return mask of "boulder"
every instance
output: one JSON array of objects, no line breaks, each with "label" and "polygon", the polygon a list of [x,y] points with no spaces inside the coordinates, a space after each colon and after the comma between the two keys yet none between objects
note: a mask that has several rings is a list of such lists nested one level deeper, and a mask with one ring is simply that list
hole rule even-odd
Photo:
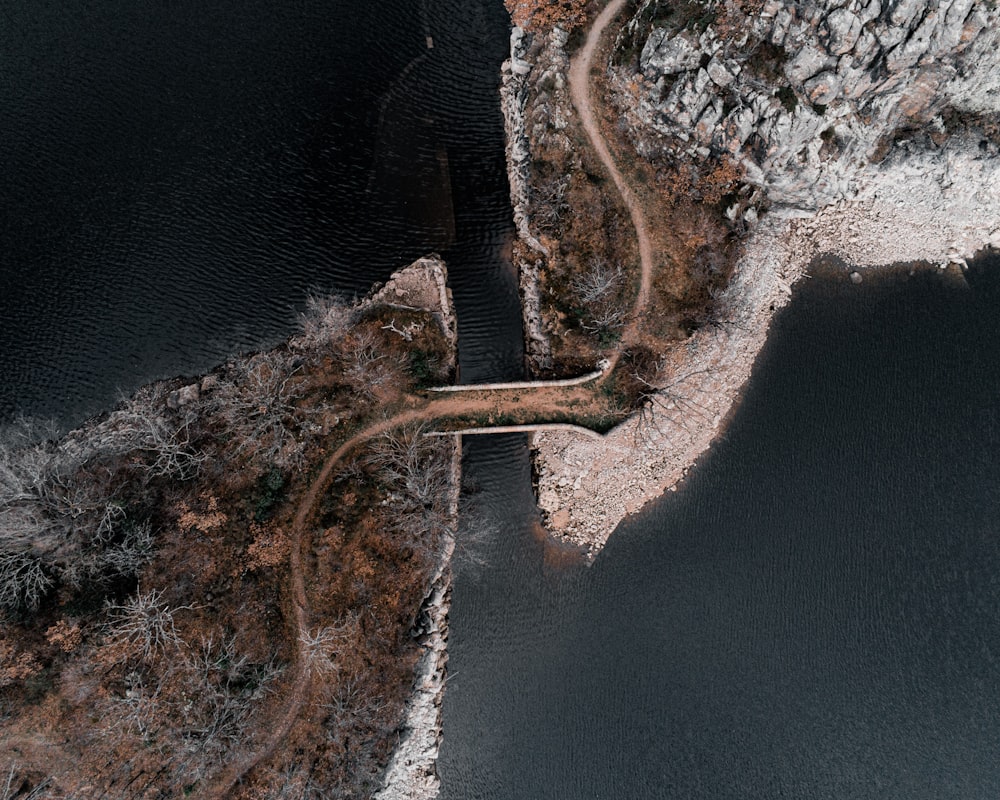
[{"label": "boulder", "polygon": [[683,33],[672,36],[664,29],[655,29],[648,38],[640,57],[640,67],[647,77],[666,74],[675,74],[699,67],[702,53],[699,44]]},{"label": "boulder", "polygon": [[784,71],[788,80],[794,84],[799,84],[829,67],[831,62],[830,56],[825,52],[812,45],[803,46],[795,57],[786,64]]},{"label": "boulder", "polygon": [[824,21],[826,45],[828,52],[837,55],[842,55],[852,50],[859,38],[862,28],[862,22],[858,16],[844,8],[840,8],[833,11]]},{"label": "boulder", "polygon": [[176,410],[177,409],[195,402],[200,398],[200,391],[198,382],[180,388],[169,393],[166,401],[168,408]]},{"label": "boulder", "polygon": [[828,105],[840,96],[841,88],[841,83],[837,75],[831,72],[823,72],[808,80],[802,86],[812,102],[819,105]]}]

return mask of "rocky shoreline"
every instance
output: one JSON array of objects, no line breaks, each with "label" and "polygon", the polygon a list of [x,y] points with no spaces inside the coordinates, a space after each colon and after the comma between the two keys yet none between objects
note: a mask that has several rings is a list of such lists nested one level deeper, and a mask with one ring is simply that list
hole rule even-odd
[{"label": "rocky shoreline", "polygon": [[[442,735],[441,709],[447,676],[448,615],[450,607],[452,576],[451,562],[455,546],[454,534],[450,534],[444,543],[437,570],[421,612],[424,617],[424,653],[418,665],[414,685],[414,692],[407,704],[401,740],[386,770],[382,788],[374,797],[378,800],[431,800],[439,794],[440,782],[436,769]],[[453,441],[449,505],[452,520],[457,521],[461,472],[461,436],[454,436]]]},{"label": "rocky shoreline", "polygon": [[[857,270],[902,261],[923,261],[957,269],[983,247],[1000,247],[1000,163],[996,133],[977,126],[999,113],[1000,12],[966,1],[901,0],[891,4],[816,2],[805,5],[769,0],[735,37],[711,25],[696,35],[688,28],[650,28],[642,47],[640,75],[615,67],[610,76],[621,117],[640,155],[653,158],[667,150],[696,161],[722,152],[740,163],[751,192],[729,209],[729,217],[749,230],[729,286],[720,300],[725,312],[718,325],[705,326],[665,354],[660,391],[645,413],[634,415],[598,441],[557,433],[536,434],[533,444],[539,503],[550,530],[596,554],[621,520],[678,483],[721,431],[766,339],[770,322],[814,257],[829,252]],[[740,53],[749,43],[751,30],[782,63],[769,66]],[[529,65],[526,90],[536,100],[545,90]],[[511,64],[523,63],[523,46],[513,51]],[[550,61],[544,73],[547,86],[555,84]],[[948,122],[956,114],[966,120],[953,131]],[[573,113],[562,104],[553,115]],[[530,222],[530,205],[520,213]]]}]

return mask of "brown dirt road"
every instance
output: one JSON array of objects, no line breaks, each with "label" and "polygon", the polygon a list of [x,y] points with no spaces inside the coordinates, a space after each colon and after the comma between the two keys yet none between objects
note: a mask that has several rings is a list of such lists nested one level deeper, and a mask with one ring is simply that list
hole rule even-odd
[{"label": "brown dirt road", "polygon": [[[629,213],[636,232],[640,255],[640,284],[635,302],[631,321],[623,339],[628,341],[632,332],[636,329],[649,302],[654,266],[653,247],[642,206],[616,164],[599,126],[594,110],[591,79],[594,57],[600,46],[602,36],[608,26],[626,6],[627,0],[612,0],[594,20],[583,46],[573,58],[570,65],[569,84],[571,99],[579,114],[581,124],[596,154],[615,184]],[[620,353],[620,347],[610,360],[615,364]]]},{"label": "brown dirt road", "polygon": [[286,697],[269,728],[270,733],[249,756],[231,765],[212,783],[197,794],[207,800],[230,796],[253,769],[280,749],[301,713],[303,705],[309,695],[314,676],[306,666],[301,637],[310,631],[310,612],[305,585],[306,578],[303,567],[303,546],[309,539],[309,524],[322,493],[335,475],[336,469],[351,451],[382,434],[401,427],[433,423],[446,431],[451,423],[463,428],[468,418],[478,416],[499,419],[511,416],[532,421],[560,418],[570,409],[577,414],[599,414],[605,411],[605,398],[592,386],[555,386],[536,389],[510,389],[475,391],[425,398],[409,398],[414,407],[372,424],[350,437],[326,458],[321,469],[298,504],[292,529],[292,545],[289,563],[293,634],[296,646]]}]

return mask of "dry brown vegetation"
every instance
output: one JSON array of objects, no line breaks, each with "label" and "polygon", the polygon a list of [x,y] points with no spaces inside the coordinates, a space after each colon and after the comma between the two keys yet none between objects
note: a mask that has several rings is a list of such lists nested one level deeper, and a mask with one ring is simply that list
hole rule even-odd
[{"label": "dry brown vegetation", "polygon": [[587,0],[505,0],[505,5],[515,25],[531,31],[547,31],[557,26],[569,31],[584,23]]},{"label": "dry brown vegetation", "polygon": [[[335,302],[313,302],[300,336],[276,350],[233,360],[198,384],[149,386],[109,415],[63,438],[25,423],[10,427],[0,445],[0,779],[8,797],[213,797],[219,776],[236,769],[239,785],[219,792],[239,797],[369,797],[394,746],[419,651],[421,608],[446,530],[449,442],[404,432],[353,453],[347,477],[326,494],[301,543],[292,540],[298,503],[327,450],[402,402],[423,382],[449,380],[450,346],[431,315],[405,308],[353,310]],[[304,694],[279,751],[262,751],[295,683]],[[297,546],[307,601],[295,603],[290,564]]]},{"label": "dry brown vegetation", "polygon": [[[622,346],[662,349],[704,325],[725,321],[728,312],[718,302],[731,273],[736,235],[722,212],[741,186],[742,170],[722,154],[699,163],[663,156],[650,161],[639,155],[628,131],[620,124],[604,70],[596,68],[591,76],[594,98],[606,98],[597,108],[600,127],[614,159],[643,210],[654,248],[656,262],[649,304],[638,324],[630,325],[640,267],[635,228],[618,191],[601,166],[580,127],[577,115],[559,114],[570,121],[565,133],[557,129],[545,105],[553,101],[548,87],[536,87],[529,99],[528,118],[538,121],[528,129],[532,158],[530,189],[532,229],[549,252],[547,259],[521,245],[516,255],[523,260],[538,263],[544,320],[551,339],[555,374],[570,374],[587,367],[604,353]],[[596,64],[608,64],[611,41],[595,59]],[[633,341],[619,342],[627,327]]]}]

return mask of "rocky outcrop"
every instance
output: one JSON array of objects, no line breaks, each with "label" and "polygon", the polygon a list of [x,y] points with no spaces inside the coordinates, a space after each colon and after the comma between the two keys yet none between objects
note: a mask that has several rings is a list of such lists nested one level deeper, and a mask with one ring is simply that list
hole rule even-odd
[{"label": "rocky outcrop", "polygon": [[440,783],[436,767],[442,737],[441,708],[447,674],[447,620],[450,603],[451,575],[450,563],[454,547],[454,538],[449,538],[438,573],[432,583],[432,589],[424,604],[422,612],[425,616],[425,651],[418,664],[413,694],[407,704],[401,742],[394,752],[383,780],[383,788],[374,796],[376,800],[432,800],[438,795]]},{"label": "rocky outcrop", "polygon": [[546,146],[572,154],[573,147],[568,136],[568,115],[571,111],[566,75],[569,61],[565,51],[567,34],[558,28],[539,38],[515,26],[510,38],[511,56],[502,66],[501,105],[505,121],[507,166],[514,220],[518,236],[513,259],[518,271],[527,359],[535,372],[545,372],[553,366],[551,340],[543,319],[539,272],[552,255],[535,234],[532,223],[531,168],[532,152]]},{"label": "rocky outcrop", "polygon": [[[695,161],[725,154],[742,164],[755,202],[769,211],[758,220],[756,207],[747,201],[730,209],[731,218],[741,217],[750,230],[731,282],[719,304],[726,315],[665,355],[659,392],[643,414],[632,417],[598,442],[560,433],[538,434],[533,442],[540,504],[550,529],[596,552],[621,520],[678,483],[721,430],[765,340],[772,315],[789,301],[792,286],[816,255],[834,253],[861,279],[864,268],[901,261],[925,261],[959,271],[968,257],[987,246],[1000,247],[1000,156],[996,139],[967,122],[956,127],[942,112],[995,115],[1000,111],[1000,11],[969,0],[819,1],[766,0],[760,13],[739,23],[739,13],[699,31],[693,26],[653,29],[642,43],[639,75],[617,68],[611,70],[617,101],[640,155]],[[637,19],[655,3],[642,3]]]},{"label": "rocky outcrop", "polygon": [[428,311],[437,322],[449,345],[450,361],[447,367],[454,368],[458,341],[457,323],[451,290],[447,284],[447,270],[444,262],[436,253],[422,258],[393,273],[385,284],[373,290],[362,303],[362,308],[379,306],[396,307],[407,310],[418,309]]},{"label": "rocky outcrop", "polygon": [[698,159],[725,153],[744,166],[747,182],[764,190],[774,214],[807,214],[856,194],[858,176],[901,125],[942,125],[934,117],[947,108],[977,112],[996,112],[1000,98],[1000,74],[995,53],[1000,42],[1000,12],[972,0],[815,0],[808,2],[766,0],[759,13],[741,17],[736,4],[717,6],[717,23],[699,33],[687,28],[654,27],[639,54],[639,74],[620,68],[615,74],[620,99],[643,150],[650,154],[663,149]]},{"label": "rocky outcrop", "polygon": [[559,432],[535,435],[534,448],[540,506],[551,529],[596,554],[622,519],[676,485],[721,431],[765,341],[771,317],[790,299],[791,287],[818,254],[837,254],[859,278],[866,267],[904,261],[926,261],[959,271],[966,258],[987,245],[1000,249],[1000,157],[957,139],[938,150],[902,148],[865,176],[853,201],[833,204],[808,220],[765,216],[749,237],[722,302],[729,312],[719,325],[701,328],[683,346],[666,353],[664,389],[643,415],[633,416],[598,442]]}]

